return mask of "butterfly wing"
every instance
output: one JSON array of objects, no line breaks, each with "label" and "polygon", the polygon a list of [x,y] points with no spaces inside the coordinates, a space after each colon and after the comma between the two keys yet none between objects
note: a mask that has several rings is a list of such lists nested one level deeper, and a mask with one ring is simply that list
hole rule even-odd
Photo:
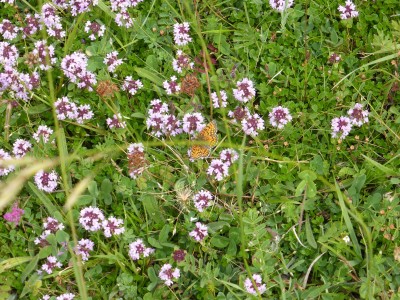
[{"label": "butterfly wing", "polygon": [[210,147],[206,146],[198,145],[193,145],[190,150],[189,155],[190,158],[192,159],[196,159],[207,158],[210,154]]},{"label": "butterfly wing", "polygon": [[200,132],[197,137],[198,140],[205,141],[208,147],[214,147],[217,143],[218,142],[217,129],[216,121],[214,120],[213,120],[204,127]]}]

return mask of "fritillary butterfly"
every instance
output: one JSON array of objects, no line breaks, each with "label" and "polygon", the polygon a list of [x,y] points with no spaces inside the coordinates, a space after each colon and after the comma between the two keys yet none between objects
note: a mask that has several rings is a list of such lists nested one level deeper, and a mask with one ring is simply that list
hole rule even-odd
[{"label": "fritillary butterfly", "polygon": [[189,157],[192,159],[196,159],[205,158],[209,156],[211,151],[211,148],[215,146],[216,145],[218,141],[217,130],[217,125],[215,120],[207,124],[199,133],[196,139],[196,141],[205,142],[201,145],[195,145],[191,146],[189,153]]}]

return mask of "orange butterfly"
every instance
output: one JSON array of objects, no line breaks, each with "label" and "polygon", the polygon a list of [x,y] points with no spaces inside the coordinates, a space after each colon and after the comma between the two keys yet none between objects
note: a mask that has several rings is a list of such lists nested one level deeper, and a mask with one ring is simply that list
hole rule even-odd
[{"label": "orange butterfly", "polygon": [[215,146],[216,145],[218,141],[217,130],[217,125],[215,120],[214,120],[209,123],[200,131],[195,140],[196,141],[198,141],[205,142],[201,145],[192,145],[189,151],[189,155],[190,159],[197,159],[206,158],[210,155],[211,151],[211,148]]}]

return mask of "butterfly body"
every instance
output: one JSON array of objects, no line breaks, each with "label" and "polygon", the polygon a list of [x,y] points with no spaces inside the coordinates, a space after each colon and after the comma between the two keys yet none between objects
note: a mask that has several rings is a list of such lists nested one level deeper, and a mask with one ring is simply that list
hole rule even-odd
[{"label": "butterfly body", "polygon": [[215,119],[209,123],[200,131],[195,140],[195,141],[202,142],[196,145],[192,145],[189,151],[189,155],[190,159],[198,159],[207,158],[211,152],[211,148],[215,146],[218,142],[217,129],[217,125]]}]

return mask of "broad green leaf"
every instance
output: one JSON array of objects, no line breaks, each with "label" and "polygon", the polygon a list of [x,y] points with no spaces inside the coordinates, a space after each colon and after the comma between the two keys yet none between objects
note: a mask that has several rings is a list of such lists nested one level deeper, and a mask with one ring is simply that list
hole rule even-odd
[{"label": "broad green leaf", "polygon": [[213,245],[213,246],[221,249],[227,247],[230,241],[227,237],[222,236],[218,235],[216,235],[212,237],[210,241],[211,245]]}]

